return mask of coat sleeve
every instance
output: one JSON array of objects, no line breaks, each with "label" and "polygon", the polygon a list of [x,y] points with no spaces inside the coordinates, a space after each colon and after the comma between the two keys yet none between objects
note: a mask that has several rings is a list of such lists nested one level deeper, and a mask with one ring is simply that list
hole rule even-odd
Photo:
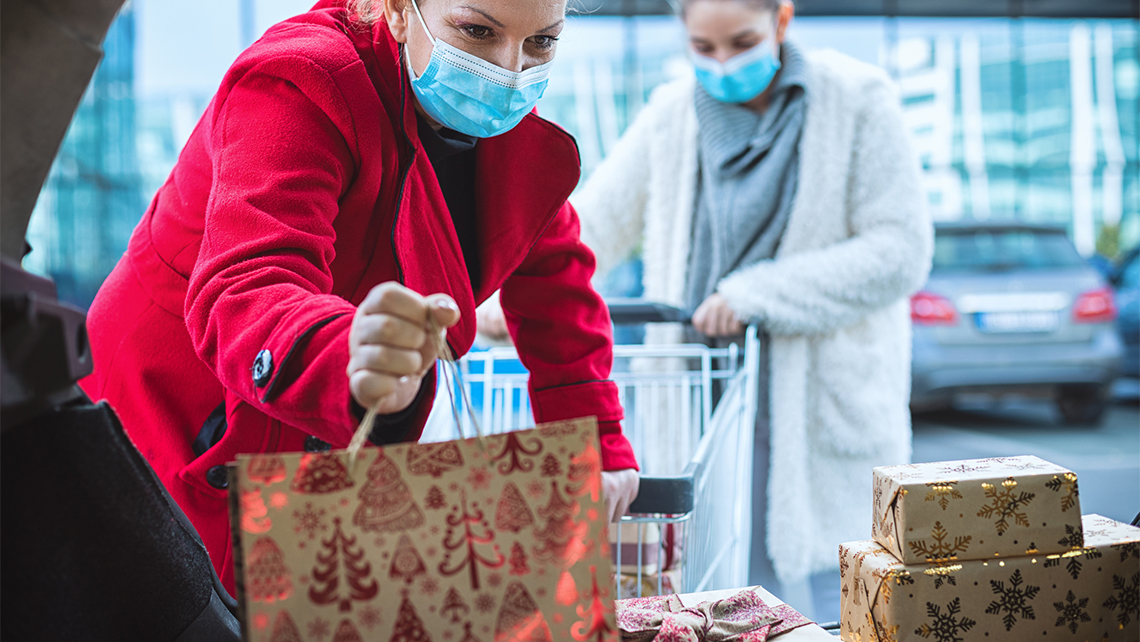
[{"label": "coat sleeve", "polygon": [[778,335],[826,334],[851,324],[917,290],[928,277],[934,233],[920,187],[918,166],[910,147],[897,98],[887,82],[880,82],[864,94],[857,123],[846,204],[837,202],[833,207],[846,207],[850,238],[828,247],[762,261],[728,274],[717,287],[737,315],[762,322],[769,332]]},{"label": "coat sleeve", "polygon": [[348,334],[355,306],[332,293],[333,281],[330,265],[334,258],[334,219],[338,212],[338,200],[352,182],[357,158],[352,139],[344,134],[348,109],[332,78],[320,67],[303,59],[273,60],[258,65],[231,82],[222,106],[214,108],[212,125],[213,175],[199,256],[191,276],[185,307],[186,324],[196,352],[229,391],[270,416],[338,446],[346,445],[356,425],[346,373],[348,358]]},{"label": "coat sleeve", "polygon": [[593,416],[598,418],[603,468],[607,470],[637,468],[632,448],[621,429],[622,410],[616,385],[609,379],[612,363],[612,327],[605,303],[589,284],[595,265],[593,255],[580,239],[578,217],[568,202],[560,210],[520,266],[502,286],[500,296],[506,322],[523,363],[531,374],[529,384],[531,401],[536,421],[545,422]]},{"label": "coat sleeve", "polygon": [[644,213],[648,197],[650,139],[653,127],[652,103],[641,112],[585,183],[571,198],[581,221],[581,240],[595,253],[599,275],[603,276],[621,262],[642,239],[644,228]]}]

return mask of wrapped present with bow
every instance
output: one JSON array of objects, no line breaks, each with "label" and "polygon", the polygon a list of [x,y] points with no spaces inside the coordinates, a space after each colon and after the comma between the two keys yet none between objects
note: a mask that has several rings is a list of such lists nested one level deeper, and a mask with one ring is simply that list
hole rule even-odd
[{"label": "wrapped present with bow", "polygon": [[762,642],[812,622],[787,605],[768,606],[753,590],[745,590],[727,599],[705,602],[687,608],[677,595],[658,596],[621,600],[617,602],[617,622],[623,642]]}]

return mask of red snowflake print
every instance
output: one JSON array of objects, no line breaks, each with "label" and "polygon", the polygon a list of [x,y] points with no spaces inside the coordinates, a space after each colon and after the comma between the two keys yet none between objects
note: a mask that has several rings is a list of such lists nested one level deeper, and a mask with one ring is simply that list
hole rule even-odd
[{"label": "red snowflake print", "polygon": [[475,609],[479,612],[484,614],[489,613],[493,610],[496,604],[494,597],[486,593],[482,593],[477,596],[474,602]]},{"label": "red snowflake print", "polygon": [[491,632],[491,628],[489,624],[484,624],[486,625],[483,625],[482,629],[485,634],[489,634]]},{"label": "red snowflake print", "polygon": [[294,510],[293,514],[296,521],[295,532],[299,534],[304,533],[310,541],[316,538],[318,534],[327,530],[327,525],[323,519],[327,511],[323,508],[314,508],[311,502],[306,502],[305,507],[301,509]]},{"label": "red snowflake print", "polygon": [[370,630],[381,624],[381,612],[372,606],[368,606],[359,614],[359,621],[361,625]]},{"label": "red snowflake print", "polygon": [[254,627],[260,630],[264,630],[268,626],[270,617],[264,613],[258,613],[254,616],[253,621]]},{"label": "red snowflake print", "polygon": [[304,549],[305,547],[305,542],[302,541],[298,543],[298,547],[301,549]]},{"label": "red snowflake print", "polygon": [[308,637],[315,639],[319,642],[329,635],[331,630],[331,623],[318,617],[315,621],[308,623]]},{"label": "red snowflake print", "polygon": [[598,518],[598,511],[594,508],[590,508],[587,512],[587,519],[590,521],[596,521]]},{"label": "red snowflake print", "polygon": [[347,498],[343,498],[340,502],[341,506],[347,507],[349,505],[349,501]]},{"label": "red snowflake print", "polygon": [[270,505],[274,508],[279,510],[285,508],[288,504],[288,495],[282,492],[275,492],[270,497]]},{"label": "red snowflake print", "polygon": [[449,489],[452,491],[457,491],[460,489],[459,488],[458,484],[453,482],[449,485]]},{"label": "red snowflake print", "polygon": [[535,590],[536,597],[543,598],[546,596],[547,592],[544,588],[540,587]]},{"label": "red snowflake print", "polygon": [[560,446],[559,449],[559,453],[564,455],[568,452],[566,447],[564,446]]},{"label": "red snowflake print", "polygon": [[438,554],[438,550],[434,547],[430,547],[425,550],[425,555],[428,557],[434,557]]},{"label": "red snowflake print", "polygon": [[468,485],[477,490],[484,490],[488,488],[492,477],[490,473],[486,468],[480,467],[474,467],[470,472],[467,478]]},{"label": "red snowflake print", "polygon": [[427,577],[422,580],[420,587],[421,593],[426,596],[434,596],[439,590],[439,585],[437,580],[432,577]]},{"label": "red snowflake print", "polygon": [[298,578],[298,582],[303,585],[308,583],[309,582],[309,578],[307,575],[303,575]]},{"label": "red snowflake print", "polygon": [[377,537],[374,541],[376,546],[381,548],[385,547],[387,543],[386,538],[382,537]]},{"label": "red snowflake print", "polygon": [[448,630],[445,630],[442,635],[443,639],[448,640],[452,639],[453,635],[452,631]]},{"label": "red snowflake print", "polygon": [[553,615],[553,619],[555,623],[560,623],[563,621],[564,617],[562,613],[556,613]]},{"label": "red snowflake print", "polygon": [[440,527],[437,525],[433,525],[430,529],[431,534],[436,535],[438,535],[440,531]]},{"label": "red snowflake print", "polygon": [[537,479],[530,482],[527,486],[527,494],[533,499],[538,499],[542,497],[545,492],[546,485],[540,480]]},{"label": "red snowflake print", "polygon": [[502,576],[497,573],[491,573],[488,577],[488,584],[493,588],[500,586],[502,582]]}]

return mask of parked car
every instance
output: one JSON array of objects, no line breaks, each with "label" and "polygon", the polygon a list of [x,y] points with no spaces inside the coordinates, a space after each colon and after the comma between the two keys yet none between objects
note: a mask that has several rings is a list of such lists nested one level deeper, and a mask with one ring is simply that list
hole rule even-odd
[{"label": "parked car", "polygon": [[1127,252],[1116,265],[1110,279],[1114,289],[1119,312],[1117,322],[1118,331],[1124,347],[1121,375],[1128,377],[1140,377],[1140,247]]},{"label": "parked car", "polygon": [[1052,397],[1065,421],[1074,424],[1098,423],[1107,405],[1113,380],[1118,376],[1123,349],[1114,324],[1118,314],[1113,291],[1105,279],[1079,255],[1062,228],[1019,223],[973,223],[937,224],[932,272],[926,287],[911,298],[911,315],[914,327],[912,408],[950,405],[960,393],[979,392],[1001,395],[1012,393]]}]

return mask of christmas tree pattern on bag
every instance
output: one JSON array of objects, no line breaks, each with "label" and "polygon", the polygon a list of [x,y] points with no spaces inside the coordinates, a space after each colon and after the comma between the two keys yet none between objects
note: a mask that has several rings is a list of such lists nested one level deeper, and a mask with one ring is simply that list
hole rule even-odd
[{"label": "christmas tree pattern on bag", "polygon": [[418,552],[407,534],[401,534],[396,549],[392,557],[392,561],[389,571],[389,578],[396,580],[402,580],[407,584],[412,584],[417,577],[426,573],[426,567]]},{"label": "christmas tree pattern on bag", "polygon": [[278,612],[269,641],[270,642],[302,642],[302,637],[295,623],[288,612],[283,610]]},{"label": "christmas tree pattern on bag", "polygon": [[[504,556],[500,553],[498,544],[493,544],[495,536],[488,526],[483,513],[473,502],[469,509],[465,491],[461,491],[461,501],[447,517],[448,528],[443,544],[447,552],[443,561],[439,566],[439,571],[445,576],[454,575],[468,568],[471,590],[478,590],[480,586],[478,571],[480,566],[493,569],[502,567],[505,562]],[[492,550],[486,551],[486,544],[492,544]],[[452,557],[453,553],[458,553],[458,560]]]},{"label": "christmas tree pattern on bag", "polygon": [[494,642],[552,642],[552,635],[548,623],[533,598],[522,583],[516,581],[508,585],[498,616]]},{"label": "christmas tree pattern on bag", "polygon": [[269,603],[290,598],[293,589],[290,569],[286,566],[282,551],[271,537],[260,537],[255,543],[249,556],[246,577],[246,590],[252,601]]},{"label": "christmas tree pattern on bag", "polygon": [[360,503],[353,517],[353,523],[365,531],[381,532],[403,531],[424,525],[424,516],[414,501],[412,493],[404,482],[394,462],[385,455],[383,449],[378,449],[377,457],[368,469],[367,480],[362,486],[358,495]]},{"label": "christmas tree pattern on bag", "polygon": [[506,531],[517,533],[527,526],[534,524],[534,518],[526,502],[518,488],[513,482],[507,482],[504,486],[503,491],[497,506],[495,520],[495,528],[501,531]]},{"label": "christmas tree pattern on bag", "polygon": [[407,468],[409,473],[413,475],[429,475],[437,479],[445,472],[460,468],[464,462],[458,446],[452,442],[443,442],[435,444],[421,444],[408,449]]},{"label": "christmas tree pattern on bag", "polygon": [[352,601],[367,601],[376,596],[380,590],[377,582],[371,578],[371,564],[364,559],[364,552],[356,544],[356,537],[347,537],[342,530],[340,518],[334,518],[334,530],[329,540],[322,540],[322,551],[317,554],[317,564],[312,571],[313,583],[310,587],[308,595],[311,601],[319,605],[337,603],[340,612],[351,611]]},{"label": "christmas tree pattern on bag", "polygon": [[522,456],[536,456],[542,452],[542,443],[536,439],[532,440],[529,448],[523,445],[516,433],[510,431],[506,436],[504,447],[500,454],[492,458],[491,462],[499,462],[498,469],[499,473],[507,475],[517,470],[528,472],[533,470],[534,462],[522,458]]},{"label": "christmas tree pattern on bag", "polygon": [[390,641],[391,642],[431,642],[431,638],[425,630],[422,622],[408,597],[408,593],[405,589]]},{"label": "christmas tree pattern on bag", "polygon": [[287,476],[286,467],[282,457],[274,455],[262,455],[253,459],[247,471],[247,478],[253,483],[259,483],[269,486],[285,480]]},{"label": "christmas tree pattern on bag", "polygon": [[331,453],[306,453],[301,459],[300,464],[293,479],[291,489],[296,492],[304,494],[325,494],[339,491],[354,485],[338,455]]}]

